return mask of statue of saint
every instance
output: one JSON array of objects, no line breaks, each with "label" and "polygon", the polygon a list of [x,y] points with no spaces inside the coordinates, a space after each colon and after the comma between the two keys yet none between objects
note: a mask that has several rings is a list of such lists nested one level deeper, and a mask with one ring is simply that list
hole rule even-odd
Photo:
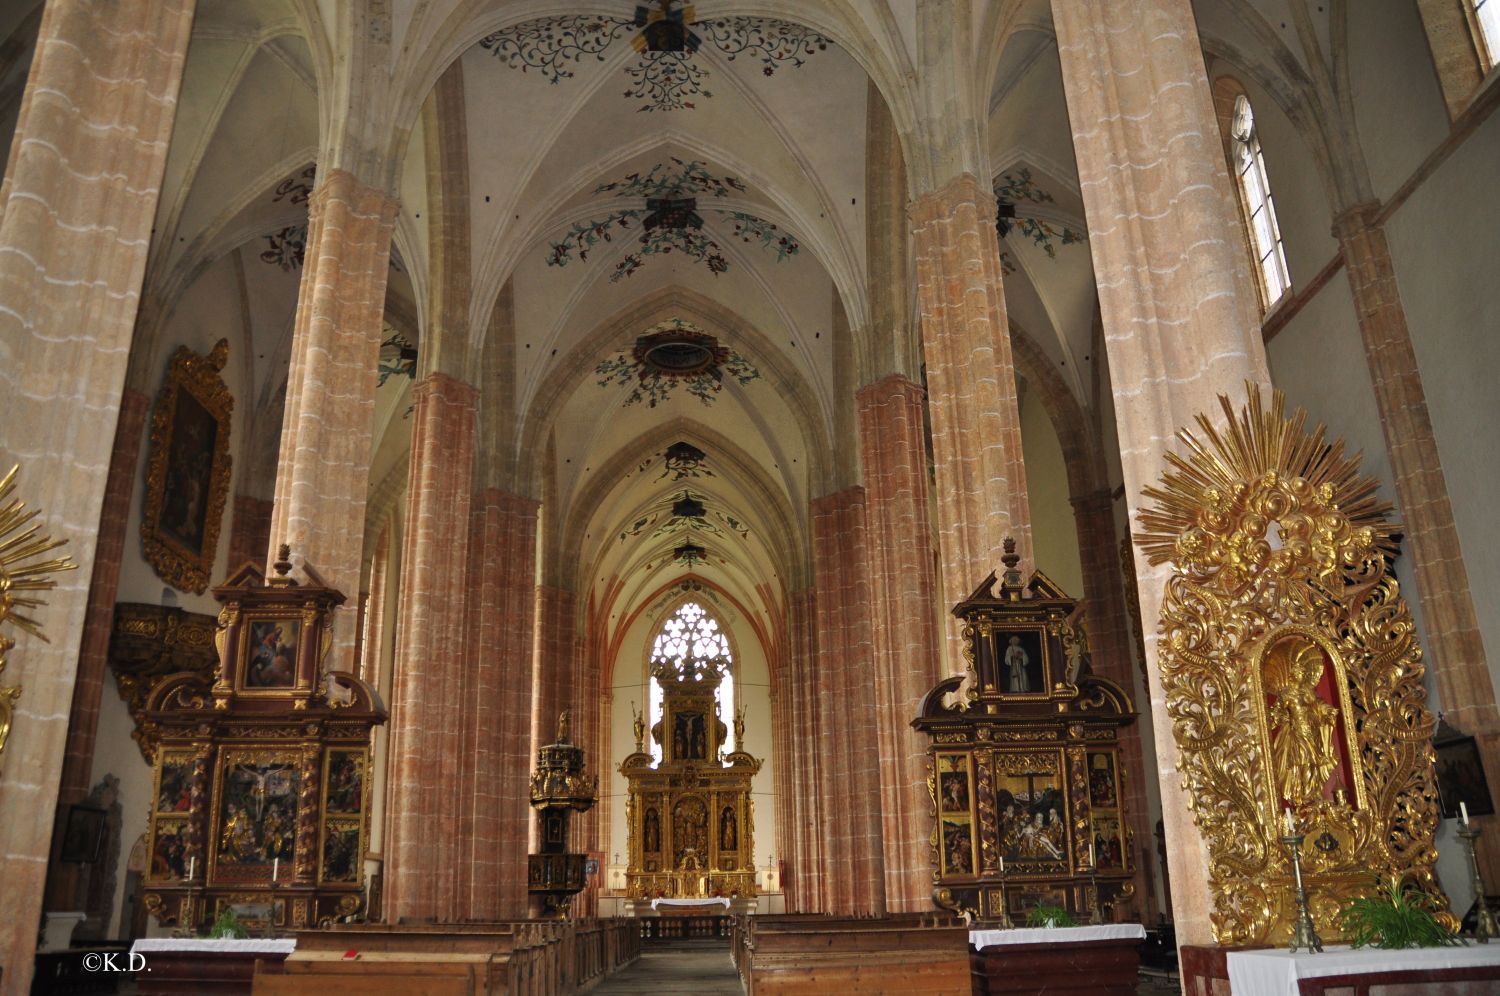
[{"label": "statue of saint", "polygon": [[1022,646],[1020,636],[1009,637],[1008,646],[1002,659],[1007,672],[1007,691],[1012,692],[1031,692],[1028,672],[1029,656]]},{"label": "statue of saint", "polygon": [[645,732],[645,726],[642,713],[635,708],[635,704],[632,701],[631,705],[634,718],[633,723],[633,729],[635,737],[635,743],[637,752],[643,751]]},{"label": "statue of saint", "polygon": [[1283,640],[1268,653],[1264,666],[1265,688],[1275,698],[1267,713],[1271,733],[1271,758],[1283,798],[1294,805],[1323,798],[1325,788],[1337,765],[1333,740],[1338,710],[1317,695],[1317,686],[1324,670],[1323,650],[1311,641]]}]

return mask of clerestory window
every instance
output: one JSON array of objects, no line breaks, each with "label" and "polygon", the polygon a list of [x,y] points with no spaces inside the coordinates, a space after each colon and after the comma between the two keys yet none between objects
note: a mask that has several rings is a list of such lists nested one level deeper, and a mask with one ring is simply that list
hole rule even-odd
[{"label": "clerestory window", "polygon": [[1243,206],[1265,310],[1269,311],[1289,289],[1290,283],[1280,231],[1252,108],[1247,97],[1241,93],[1235,100],[1231,129],[1232,158]]}]

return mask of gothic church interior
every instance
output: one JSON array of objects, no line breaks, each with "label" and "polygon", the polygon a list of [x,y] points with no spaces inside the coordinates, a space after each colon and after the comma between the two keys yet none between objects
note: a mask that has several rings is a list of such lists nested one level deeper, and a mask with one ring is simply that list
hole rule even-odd
[{"label": "gothic church interior", "polygon": [[[1120,790],[1130,807],[1112,842],[1130,858],[1117,918],[1176,922],[1179,941],[1209,944],[1207,858],[1188,807],[1156,664],[1165,571],[1130,543],[1143,497],[1196,414],[1274,387],[1362,456],[1403,533],[1394,573],[1417,621],[1428,707],[1475,741],[1491,778],[1500,767],[1500,532],[1491,510],[1500,482],[1500,288],[1494,278],[1500,223],[1500,4],[1492,0],[849,0],[323,3],[308,0],[16,0],[0,9],[0,133],[9,149],[0,208],[0,471],[19,463],[18,492],[74,561],[36,615],[48,640],[17,630],[0,686],[21,687],[0,765],[0,987],[23,992],[44,912],[83,911],[75,939],[117,940],[162,933],[146,897],[185,858],[154,834],[161,791],[145,704],[154,681],[214,661],[209,644],[130,644],[121,621],[210,634],[222,606],[213,591],[249,562],[268,577],[287,543],[291,575],[342,591],[319,670],[355,675],[389,714],[371,733],[366,806],[347,876],[383,922],[526,918],[528,853],[539,843],[527,786],[562,711],[600,784],[594,808],[573,817],[571,849],[592,859],[574,913],[620,916],[648,878],[628,757],[691,758],[701,727],[663,728],[663,673],[706,659],[719,668],[717,749],[758,762],[743,801],[701,816],[708,835],[665,856],[674,889],[731,890],[696,870],[711,848],[767,912],[902,913],[932,910],[936,852],[924,735],[910,727],[929,688],[966,667],[954,607],[1001,566],[1004,543],[1080,606],[1088,668],[1123,689],[1139,718],[1121,733]],[[1437,874],[1458,911],[1474,898],[1451,819],[1437,826]],[[62,860],[73,808],[104,813],[92,861]],[[195,377],[222,387],[195,415],[160,403]],[[1486,875],[1500,881],[1500,848],[1481,849]]]}]

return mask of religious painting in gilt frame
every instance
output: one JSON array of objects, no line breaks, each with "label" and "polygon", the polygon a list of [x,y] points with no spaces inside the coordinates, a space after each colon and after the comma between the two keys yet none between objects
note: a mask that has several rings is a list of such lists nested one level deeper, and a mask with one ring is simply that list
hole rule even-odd
[{"label": "religious painting in gilt frame", "polygon": [[995,630],[992,635],[992,645],[996,663],[996,673],[999,691],[1004,694],[1027,694],[1045,696],[1050,692],[1051,682],[1049,662],[1047,658],[1045,633],[1041,627]]},{"label": "religious painting in gilt frame", "polygon": [[359,881],[363,858],[360,844],[362,820],[357,818],[331,818],[326,821],[323,832],[321,882],[351,883]]},{"label": "religious painting in gilt frame", "polygon": [[280,874],[290,876],[294,850],[300,773],[296,751],[226,751],[219,783],[214,836],[216,862],[214,874],[218,882],[269,882],[278,862],[289,864]]},{"label": "religious painting in gilt frame", "polygon": [[1056,751],[997,751],[994,760],[999,851],[1009,865],[1046,870],[1063,867],[1067,861],[1068,809],[1061,771],[1060,756]]},{"label": "religious painting in gilt frame", "polygon": [[156,791],[156,812],[161,814],[178,813],[187,814],[190,810],[194,759],[191,751],[166,751],[158,771]]},{"label": "religious painting in gilt frame", "polygon": [[970,775],[967,754],[945,754],[938,756],[938,776],[937,795],[939,812],[945,815],[952,814],[971,815]]},{"label": "religious painting in gilt frame", "polygon": [[363,810],[364,804],[366,752],[362,749],[333,749],[328,752],[324,780],[326,788],[325,812],[329,814],[360,814]]},{"label": "religious painting in gilt frame", "polygon": [[1495,811],[1476,739],[1471,735],[1436,744],[1436,771],[1443,819],[1457,818],[1460,814],[1459,803],[1463,803],[1471,816],[1492,815]]},{"label": "religious painting in gilt frame", "polygon": [[239,671],[243,690],[275,690],[290,689],[294,686],[297,673],[297,655],[301,629],[301,620],[287,618],[248,620],[248,633],[243,652],[243,662]]},{"label": "religious painting in gilt frame", "polygon": [[941,832],[940,851],[942,858],[942,870],[945,875],[973,875],[975,864],[974,841],[971,821],[966,818],[961,820],[945,817],[941,821]]},{"label": "religious painting in gilt frame", "polygon": [[173,354],[164,383],[156,399],[150,427],[146,490],[141,531],[143,555],[163,580],[176,588],[198,594],[206,590],[214,560],[231,474],[230,440],[233,399],[219,373],[227,360],[228,342],[221,339],[206,358],[183,346]]},{"label": "religious painting in gilt frame", "polygon": [[180,881],[185,879],[188,866],[187,854],[192,836],[187,817],[179,818],[160,818],[154,822],[150,847],[150,865],[147,878],[152,881]]},{"label": "religious painting in gilt frame", "polygon": [[1089,777],[1090,806],[1094,809],[1118,809],[1119,791],[1113,752],[1090,752],[1087,756]]}]

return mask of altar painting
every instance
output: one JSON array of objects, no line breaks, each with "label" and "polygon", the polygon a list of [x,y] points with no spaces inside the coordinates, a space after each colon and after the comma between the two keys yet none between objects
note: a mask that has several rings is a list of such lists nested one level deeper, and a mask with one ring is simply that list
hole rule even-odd
[{"label": "altar painting", "polygon": [[243,686],[248,689],[284,689],[293,687],[297,671],[297,649],[301,624],[299,620],[282,618],[250,621],[243,667],[241,671]]},{"label": "altar painting", "polygon": [[944,818],[941,822],[941,844],[942,866],[944,874],[961,875],[973,874],[975,861],[972,825],[970,821]]},{"label": "altar painting", "polygon": [[937,794],[939,811],[944,814],[971,814],[970,778],[967,755],[956,754],[954,755],[939,755]]},{"label": "altar painting", "polygon": [[363,809],[366,762],[364,749],[356,750],[330,750],[325,775],[326,794],[325,813],[358,814]]},{"label": "altar painting", "polygon": [[158,775],[156,812],[161,813],[187,813],[191,808],[191,797],[193,766],[193,756],[190,751],[167,752],[163,758]]},{"label": "altar painting", "polygon": [[300,779],[295,756],[247,753],[230,755],[224,766],[216,832],[217,854],[216,874],[220,879],[249,882],[269,879],[274,861],[290,862],[293,857],[299,783]]},{"label": "altar painting", "polygon": [[329,819],[325,825],[323,839],[321,880],[325,882],[359,882],[362,857],[360,850],[361,820],[357,819]]},{"label": "altar painting", "polygon": [[1127,865],[1126,847],[1119,818],[1115,816],[1095,816],[1092,821],[1092,842],[1096,868],[1100,871],[1125,869]]},{"label": "altar painting", "polygon": [[1065,862],[1067,854],[1067,807],[1056,756],[1051,754],[1029,755],[1002,754],[996,755],[996,806],[999,817],[997,823],[1000,850],[1006,861],[1050,865]]},{"label": "altar painting", "polygon": [[187,818],[179,819],[158,819],[155,823],[150,851],[151,856],[150,879],[171,881],[185,879],[189,861],[187,855],[191,841],[190,825]]},{"label": "altar painting", "polygon": [[1087,757],[1088,762],[1090,803],[1092,808],[1114,809],[1118,807],[1119,794],[1115,763],[1115,755],[1111,752],[1090,752]]}]

